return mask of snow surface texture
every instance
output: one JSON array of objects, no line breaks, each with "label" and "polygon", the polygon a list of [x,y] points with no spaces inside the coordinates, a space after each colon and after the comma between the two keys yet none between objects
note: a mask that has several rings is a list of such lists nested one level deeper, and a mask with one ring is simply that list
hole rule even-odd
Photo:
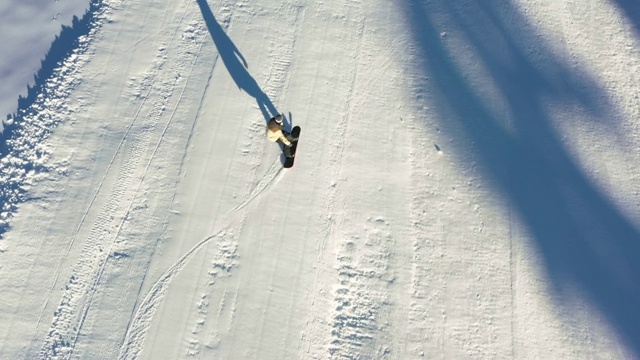
[{"label": "snow surface texture", "polygon": [[[640,177],[638,153],[640,146],[640,12],[633,1],[538,0],[465,2],[413,0],[390,1],[253,1],[158,0],[94,0],[88,13],[67,30],[72,36],[51,47],[70,50],[39,78],[39,83],[3,137],[0,182],[2,217],[0,248],[0,359],[184,359],[189,358],[326,359],[516,358],[522,359],[640,358]],[[265,120],[277,112],[285,113],[287,125],[304,127],[294,168],[283,170],[280,148],[264,139]]]}]

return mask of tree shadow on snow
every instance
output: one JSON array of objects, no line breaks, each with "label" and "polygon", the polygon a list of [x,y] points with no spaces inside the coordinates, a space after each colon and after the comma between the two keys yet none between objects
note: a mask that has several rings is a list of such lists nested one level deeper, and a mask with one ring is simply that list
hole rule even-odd
[{"label": "tree shadow on snow", "polygon": [[41,67],[34,76],[34,86],[27,85],[27,96],[18,96],[18,112],[11,117],[15,117],[14,125],[6,126],[4,131],[0,135],[0,154],[4,156],[7,152],[7,139],[11,139],[12,129],[19,126],[20,117],[25,115],[36,101],[39,95],[47,96],[43,92],[45,84],[49,80],[60,63],[70,56],[77,47],[79,43],[79,37],[88,35],[95,14],[101,5],[101,1],[95,0],[90,2],[90,6],[81,19],[76,16],[73,17],[71,26],[62,25],[60,34],[56,36],[44,58],[41,62]]},{"label": "tree shadow on snow", "polygon": [[217,21],[209,6],[205,0],[196,0],[200,8],[204,20],[211,36],[218,50],[219,55],[237,86],[255,99],[266,121],[277,114],[277,110],[267,95],[262,90],[255,80],[250,74],[247,69],[248,65],[245,59]]},{"label": "tree shadow on snow", "polygon": [[[515,6],[505,1],[464,2],[460,7],[448,1],[405,0],[400,7],[408,23],[419,58],[415,64],[427,79],[430,99],[441,110],[439,127],[449,131],[463,143],[473,144],[473,157],[478,159],[484,171],[493,181],[496,191],[505,194],[513,210],[517,212],[529,230],[540,253],[557,299],[570,309],[575,288],[579,289],[615,330],[625,347],[635,356],[640,355],[640,233],[594,185],[567,152],[553,127],[554,116],[549,112],[549,107],[577,110],[603,121],[614,132],[616,113],[606,101],[606,92],[586,73],[569,67],[544,42],[534,28]],[[481,92],[469,81],[469,72],[482,68],[505,105],[501,114],[491,110]],[[471,58],[479,65],[462,67],[457,64]]]},{"label": "tree shadow on snow", "polygon": [[636,0],[613,0],[614,3],[623,11],[625,15],[633,24],[637,33],[640,34],[640,1]]},{"label": "tree shadow on snow", "polygon": [[[13,120],[12,125],[6,125],[0,135],[0,161],[10,157],[21,161],[13,161],[11,165],[2,165],[10,167],[7,172],[18,173],[26,173],[32,170],[40,171],[42,166],[33,164],[25,154],[36,152],[35,147],[39,141],[43,141],[50,132],[47,128],[37,134],[32,133],[24,127],[23,120],[26,116],[36,114],[40,109],[34,109],[34,105],[45,102],[50,96],[49,91],[56,91],[57,89],[46,86],[56,70],[78,47],[80,37],[87,35],[94,26],[95,15],[102,6],[102,0],[92,0],[82,18],[74,16],[71,26],[62,25],[60,34],[56,36],[44,58],[41,62],[41,67],[34,76],[34,86],[27,85],[27,95],[18,97],[18,109],[16,114],[9,115]],[[18,203],[22,202],[25,196],[24,177],[7,175],[4,171],[0,177],[0,210],[3,214],[3,218],[8,220],[16,210]],[[0,220],[0,240],[9,228],[7,221]]]}]

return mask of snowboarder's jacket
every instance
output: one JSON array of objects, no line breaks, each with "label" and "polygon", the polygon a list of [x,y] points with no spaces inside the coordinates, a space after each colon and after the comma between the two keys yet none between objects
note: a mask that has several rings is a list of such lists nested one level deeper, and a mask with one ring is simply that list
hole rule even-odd
[{"label": "snowboarder's jacket", "polygon": [[279,141],[286,145],[286,146],[290,146],[291,144],[290,142],[284,134],[280,125],[275,122],[275,120],[270,120],[267,125],[267,129],[266,134],[269,141],[275,142]]}]

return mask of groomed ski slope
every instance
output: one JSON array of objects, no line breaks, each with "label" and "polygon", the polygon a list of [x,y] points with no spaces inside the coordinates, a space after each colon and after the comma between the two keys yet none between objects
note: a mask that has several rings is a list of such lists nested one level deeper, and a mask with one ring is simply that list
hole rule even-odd
[{"label": "groomed ski slope", "polygon": [[[632,4],[623,0],[561,0],[456,2],[417,0],[238,1],[220,0],[103,0],[92,2],[91,30],[48,82],[47,90],[19,122],[13,157],[1,162],[11,175],[0,186],[27,190],[5,217],[10,223],[0,243],[0,359],[449,359],[472,358],[541,359],[640,358],[640,232],[639,123],[640,19]],[[294,168],[284,171],[279,147],[265,139],[264,122],[274,113],[283,113],[289,124],[303,127]]]}]

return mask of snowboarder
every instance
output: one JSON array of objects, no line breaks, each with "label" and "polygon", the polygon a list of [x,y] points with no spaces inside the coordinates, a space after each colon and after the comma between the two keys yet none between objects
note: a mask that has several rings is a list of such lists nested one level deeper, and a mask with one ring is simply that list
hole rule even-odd
[{"label": "snowboarder", "polygon": [[291,150],[293,144],[297,139],[288,132],[283,129],[283,119],[282,115],[277,115],[269,120],[267,124],[267,129],[266,134],[269,141],[281,143],[284,147],[284,155],[289,158],[292,158],[294,155]]}]

